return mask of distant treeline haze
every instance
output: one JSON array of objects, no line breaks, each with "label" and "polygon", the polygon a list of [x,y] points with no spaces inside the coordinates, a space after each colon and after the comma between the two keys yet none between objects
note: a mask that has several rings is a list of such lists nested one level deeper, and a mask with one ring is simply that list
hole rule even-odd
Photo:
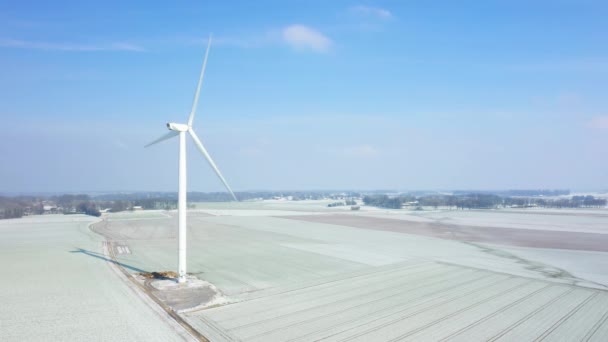
[{"label": "distant treeline haze", "polygon": [[[160,192],[142,192],[138,193],[115,193],[92,196],[81,194],[69,194],[54,196],[32,196],[0,197],[0,219],[17,218],[24,216],[38,214],[74,214],[78,213],[96,216],[100,216],[102,212],[117,212],[138,209],[156,209],[169,210],[177,208],[177,194]],[[357,193],[351,192],[342,192],[338,194],[334,192],[303,192],[299,191],[277,192],[236,192],[238,200],[250,200],[286,198],[290,200],[312,200],[328,198],[341,199],[348,197],[361,196]],[[226,193],[213,193],[191,192],[187,194],[189,202],[224,202],[231,201],[232,197]]]},{"label": "distant treeline haze", "polygon": [[[506,207],[536,207],[559,208],[600,207],[606,206],[606,200],[588,196],[575,196],[550,199],[539,197],[522,197],[526,196],[546,196],[569,195],[569,190],[512,190],[508,191],[471,193],[456,191],[451,195],[440,195],[421,192],[388,196],[386,191],[369,192],[365,194],[351,191],[283,191],[237,192],[236,196],[240,201],[278,199],[295,201],[327,199],[336,200],[327,206],[356,205],[354,198],[363,198],[363,203],[372,206],[397,209],[406,207],[417,209],[424,207],[444,207],[460,209],[484,209]],[[0,219],[13,218],[37,214],[73,214],[80,213],[99,217],[102,212],[116,212],[140,209],[157,209],[168,210],[175,209],[177,205],[177,193],[141,192],[139,193],[117,193],[92,196],[83,194],[70,194],[54,196],[32,196],[0,197]],[[191,192],[187,194],[189,202],[220,202],[233,200],[228,193],[213,193]]]},{"label": "distant treeline haze", "polygon": [[415,197],[416,196],[401,196],[371,195],[363,197],[363,202],[367,205],[386,208],[399,209],[405,207],[412,207],[416,208],[429,207],[444,207],[460,209],[487,209],[511,207],[517,207],[521,208],[528,207],[559,208],[582,208],[580,207],[594,208],[605,207],[607,202],[606,199],[595,198],[594,196],[573,196],[569,198],[548,199],[544,198],[528,197],[506,197],[490,194],[477,194],[473,193],[464,195],[435,195]]},{"label": "distant treeline haze", "polygon": [[0,197],[0,219],[17,218],[28,215],[47,214],[84,214],[94,216],[101,216],[101,211],[121,212],[119,211],[131,210],[139,206],[143,209],[172,209],[176,207],[176,201],[171,199],[163,198],[157,198],[137,199],[132,201],[126,200],[102,200],[82,194],[74,195],[67,195],[40,197],[29,196],[9,197]]}]

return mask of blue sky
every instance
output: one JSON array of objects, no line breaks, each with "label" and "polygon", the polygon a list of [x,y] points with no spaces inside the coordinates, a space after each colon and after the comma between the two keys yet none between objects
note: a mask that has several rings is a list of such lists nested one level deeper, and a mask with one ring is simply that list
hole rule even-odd
[{"label": "blue sky", "polygon": [[[43,191],[176,190],[177,140],[143,150],[142,145],[164,133],[166,121],[186,122],[208,34],[213,33],[213,43],[194,127],[235,190],[272,189],[498,189],[545,188],[608,189],[608,43],[608,4],[604,1],[360,1],[293,1],[165,2],[13,1],[0,3],[0,117],[5,127],[0,134],[0,191]],[[220,191],[221,185],[189,144],[189,190]]]}]

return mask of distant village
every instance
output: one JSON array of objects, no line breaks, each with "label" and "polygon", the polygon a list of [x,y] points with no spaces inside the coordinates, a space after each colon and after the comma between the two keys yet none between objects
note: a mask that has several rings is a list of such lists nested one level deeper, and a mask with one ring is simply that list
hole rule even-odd
[{"label": "distant village", "polygon": [[[83,194],[69,194],[45,196],[0,196],[0,219],[18,218],[31,215],[60,214],[85,214],[95,216],[108,212],[135,211],[140,210],[171,210],[177,208],[177,193],[151,192],[137,192],[135,193],[116,193],[89,195]],[[354,197],[360,197],[358,193],[348,192],[242,192],[236,194],[240,201],[271,200],[295,201],[304,200],[319,200],[323,199],[342,200]],[[221,202],[230,201],[231,197],[225,193],[212,193],[192,192],[187,194],[189,202]]]},{"label": "distant village", "polygon": [[[240,201],[256,201],[265,200],[288,201],[317,200],[332,200],[325,206],[330,207],[350,206],[350,210],[359,210],[361,205],[392,209],[424,210],[429,208],[436,209],[460,209],[541,208],[604,208],[607,204],[606,196],[598,197],[591,195],[570,195],[569,190],[511,190],[491,192],[476,192],[456,191],[445,193],[431,191],[403,193],[386,191],[363,192],[345,191],[308,191],[272,192],[240,192],[236,194]],[[17,218],[32,215],[59,214],[83,214],[99,216],[107,212],[113,212],[145,210],[171,210],[177,207],[177,193],[149,192],[136,192],[134,193],[113,193],[89,195],[85,194],[71,194],[44,196],[0,196],[0,219]],[[187,194],[189,202],[222,202],[232,200],[227,193],[219,193],[192,192]]]},{"label": "distant village", "polygon": [[422,210],[429,207],[436,209],[489,209],[512,208],[605,208],[607,203],[606,198],[597,198],[591,195],[575,196],[566,196],[562,195],[555,197],[549,198],[542,195],[530,196],[501,196],[493,194],[483,193],[466,193],[464,194],[447,194],[418,196],[406,195],[388,196],[390,195],[380,195],[364,196],[363,201],[365,205],[394,209],[407,209]]}]

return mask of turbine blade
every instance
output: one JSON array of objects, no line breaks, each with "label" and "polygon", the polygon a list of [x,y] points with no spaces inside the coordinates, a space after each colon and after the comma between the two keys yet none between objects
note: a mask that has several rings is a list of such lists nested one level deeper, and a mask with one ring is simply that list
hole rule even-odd
[{"label": "turbine blade", "polygon": [[233,192],[216,165],[205,148],[196,134],[191,128],[189,132],[196,145],[212,168],[220,179],[230,194],[231,194],[235,201],[239,201],[238,200]]},{"label": "turbine blade", "polygon": [[208,45],[205,54],[197,87],[196,89],[192,107],[188,120],[188,126],[192,126],[198,103],[199,96],[201,88],[203,81],[205,71],[209,52],[212,38],[210,34],[208,41]]},{"label": "turbine blade", "polygon": [[159,143],[163,141],[171,138],[178,135],[180,133],[176,131],[171,131],[166,134],[153,141],[143,147],[146,148],[155,144]]}]

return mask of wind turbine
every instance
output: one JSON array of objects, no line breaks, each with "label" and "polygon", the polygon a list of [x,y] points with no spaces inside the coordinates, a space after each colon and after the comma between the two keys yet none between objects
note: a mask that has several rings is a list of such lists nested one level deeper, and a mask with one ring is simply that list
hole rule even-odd
[{"label": "wind turbine", "polygon": [[186,157],[186,134],[189,134],[200,151],[211,167],[215,172],[236,202],[236,197],[215,163],[193,129],[192,126],[195,115],[208,57],[211,41],[210,35],[194,97],[191,111],[188,118],[187,124],[175,123],[167,123],[166,125],[170,132],[153,141],[144,147],[148,147],[179,135],[179,155],[178,178],[178,276],[178,282],[182,283],[186,281],[186,248],[187,242],[186,238],[187,198],[187,184]]}]

